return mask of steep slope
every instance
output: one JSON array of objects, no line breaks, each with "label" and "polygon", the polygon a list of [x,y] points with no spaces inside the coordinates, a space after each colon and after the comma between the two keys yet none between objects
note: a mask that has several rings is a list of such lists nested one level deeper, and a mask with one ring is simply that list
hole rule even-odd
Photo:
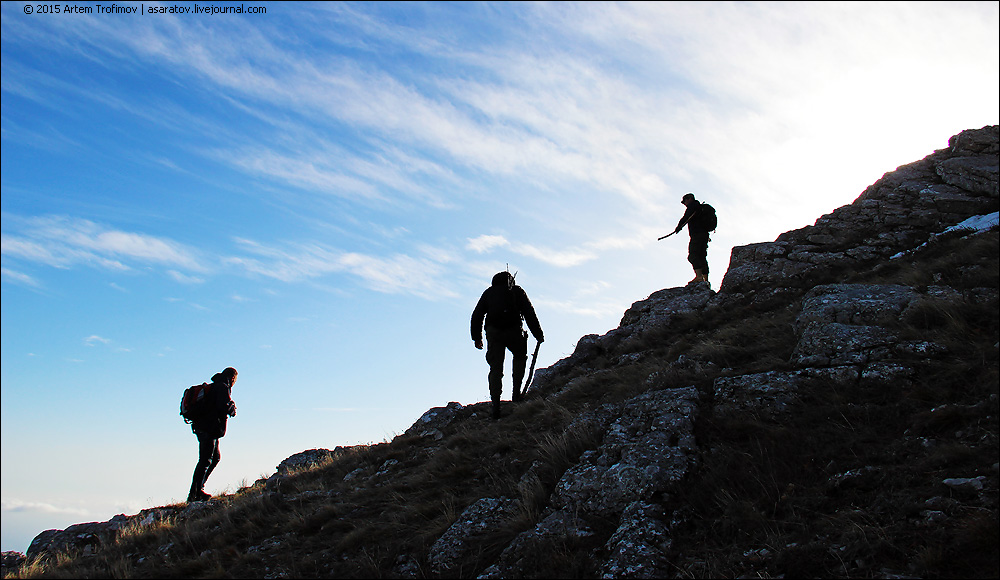
[{"label": "steep slope", "polygon": [[[483,578],[808,576],[841,577],[982,577],[998,575],[998,284],[1000,252],[996,222],[1000,133],[997,126],[963,132],[949,140],[949,147],[885,175],[854,202],[774,241],[736,248],[718,294],[704,284],[662,290],[632,305],[614,331],[582,337],[572,355],[537,373],[525,403],[509,407],[500,421],[490,421],[487,404],[432,408],[403,434],[386,444],[304,451],[288,458],[270,478],[207,504],[166,506],[106,522],[44,532],[33,542],[19,575],[45,577],[479,577]],[[990,230],[948,229],[972,216],[993,215]]]}]

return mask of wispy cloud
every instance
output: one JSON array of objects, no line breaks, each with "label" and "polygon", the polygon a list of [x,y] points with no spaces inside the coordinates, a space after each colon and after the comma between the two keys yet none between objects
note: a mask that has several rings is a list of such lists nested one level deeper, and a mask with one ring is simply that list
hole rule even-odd
[{"label": "wispy cloud", "polygon": [[568,267],[580,265],[597,257],[594,252],[580,249],[561,250],[539,247],[530,244],[512,243],[503,236],[497,235],[482,235],[475,238],[468,239],[467,248],[477,253],[486,253],[498,248],[507,248],[512,252],[519,255],[535,259],[543,263],[559,267]]},{"label": "wispy cloud", "polygon": [[597,255],[593,252],[579,249],[558,250],[526,244],[512,244],[511,248],[514,252],[527,257],[533,258],[541,262],[551,265],[563,268],[577,266],[586,262],[596,259]]},{"label": "wispy cloud", "polygon": [[111,229],[87,220],[57,216],[27,218],[23,219],[5,215],[4,226],[17,228],[16,233],[3,232],[0,250],[5,258],[21,260],[59,268],[69,268],[78,265],[86,265],[105,269],[122,271],[132,269],[132,264],[158,264],[198,271],[204,270],[192,250],[174,241],[144,234]]},{"label": "wispy cloud", "polygon": [[609,316],[616,316],[622,312],[622,303],[609,300],[596,300],[592,297],[588,299],[574,300],[537,300],[536,307],[542,307],[552,312],[559,312],[576,316],[583,316],[597,318],[605,318]]},{"label": "wispy cloud", "polygon": [[256,149],[235,153],[228,151],[219,153],[217,157],[231,162],[252,174],[265,176],[298,187],[350,198],[377,200],[381,198],[378,188],[370,181],[345,173],[339,168],[343,158],[332,156],[319,157],[318,152],[310,152],[305,155],[286,154],[273,150]]},{"label": "wispy cloud", "polygon": [[[904,96],[915,73],[912,66],[947,69],[964,59],[961,44],[928,41],[956,31],[987,47],[993,38],[967,29],[967,13],[931,3],[876,5],[666,3],[528,3],[486,7],[430,4],[414,8],[430,15],[419,28],[381,20],[378,8],[310,7],[303,27],[337,34],[291,36],[276,24],[239,22],[222,27],[167,18],[141,22],[126,32],[94,17],[59,24],[53,32],[21,22],[13,33],[75,48],[109,67],[121,60],[164,67],[199,84],[263,123],[251,129],[228,128],[224,139],[211,121],[188,112],[183,126],[196,126],[210,143],[209,154],[254,177],[263,177],[287,186],[362,202],[418,201],[438,208],[455,202],[428,181],[458,189],[469,187],[473,173],[530,183],[538,196],[555,184],[573,183],[622,201],[638,222],[657,218],[693,177],[708,176],[734,206],[766,216],[769,203],[788,194],[789,176],[815,172],[815,158],[845,156],[844,141],[880,127],[888,134],[886,110],[925,106]],[[557,253],[554,264],[578,264],[603,251],[602,246]],[[312,41],[350,48],[355,57],[301,49]],[[17,88],[23,94],[67,92],[50,79],[46,86]],[[385,46],[408,57],[399,61],[365,57]],[[480,30],[487,15],[488,35],[462,34],[458,22]],[[962,98],[994,108],[996,93]],[[141,115],[143,109],[116,96],[116,107]],[[995,20],[995,7],[972,5],[987,20]],[[917,109],[891,122],[905,125],[921,113]],[[856,147],[883,148],[880,139],[861,140]],[[884,168],[877,156],[854,155],[860,160]],[[908,23],[905,34],[889,25],[901,19]],[[318,136],[336,132],[337,143]],[[882,88],[856,92],[856,85]],[[540,255],[526,245],[524,255]],[[945,89],[925,85],[923,92]]]},{"label": "wispy cloud", "polygon": [[31,512],[49,514],[63,514],[85,516],[90,513],[85,509],[72,507],[58,506],[52,504],[40,502],[28,502],[15,499],[3,498],[0,502],[2,505],[2,511],[15,513],[22,512]]},{"label": "wispy cloud", "polygon": [[3,280],[18,284],[35,288],[40,288],[41,284],[36,279],[29,275],[4,267],[0,268],[0,274]]},{"label": "wispy cloud", "polygon": [[104,344],[110,344],[112,341],[109,339],[101,337],[97,335],[92,335],[84,338],[84,343],[88,346],[94,346],[99,343]]},{"label": "wispy cloud", "polygon": [[176,281],[183,284],[200,284],[205,281],[203,277],[189,275],[173,270],[167,270],[167,275]]},{"label": "wispy cloud", "polygon": [[[967,32],[970,10],[995,23],[995,5],[975,5],[960,11],[934,4],[845,5],[780,3],[528,3],[493,6],[429,4],[411,7],[428,15],[419,27],[388,20],[378,7],[336,6],[304,7],[303,32],[291,35],[272,21],[241,21],[222,26],[170,18],[143,21],[126,31],[93,17],[46,26],[18,20],[6,34],[72,50],[111,69],[123,62],[154,67],[189,80],[256,123],[219,125],[211,117],[166,101],[173,130],[203,137],[195,153],[229,165],[249,177],[312,194],[385,208],[413,202],[437,209],[460,207],[481,177],[524,186],[531,194],[493,197],[494,209],[556,223],[571,236],[517,241],[515,234],[471,238],[466,248],[480,255],[501,249],[559,268],[578,266],[617,250],[642,248],[653,238],[651,226],[677,211],[677,197],[692,181],[711,185],[729,207],[733,236],[784,226],[787,214],[814,216],[827,210],[831,191],[853,196],[885,169],[879,155],[858,155],[858,149],[886,149],[881,139],[857,138],[871,131],[897,136],[926,110],[925,99],[907,99],[917,67],[947,69],[966,60],[962,43],[934,42],[955,30],[977,46],[992,46],[995,33],[987,27]],[[227,260],[247,272],[290,282],[347,272],[382,292],[425,292],[418,270],[437,272],[443,262],[425,255],[355,253],[306,241],[272,255],[252,253]],[[130,269],[140,260],[174,266],[167,274],[182,283],[200,283],[195,253],[168,240],[115,231],[72,236],[4,236],[4,254],[57,267],[86,263],[108,269]],[[21,73],[11,90],[35,101],[90,90],[57,79]],[[825,191],[803,198],[797,188],[817,171],[816,159],[842,159],[850,153],[857,162],[852,184],[844,171],[815,186]],[[92,98],[143,119],[147,108],[133,96],[94,89]],[[996,92],[976,96],[968,92],[961,110],[995,109]],[[601,222],[600,231],[577,226],[578,217],[606,210],[618,218]],[[404,59],[373,58],[387,45]],[[558,198],[564,188],[579,190],[587,199]],[[314,199],[299,211],[311,219],[320,202]],[[905,115],[885,115],[909,106],[916,108]],[[942,128],[946,136],[966,126]],[[944,90],[925,85],[924,93]]]},{"label": "wispy cloud", "polygon": [[[352,34],[377,35],[365,42],[392,42],[422,60],[446,60],[448,64],[425,78],[408,69],[379,68],[374,62],[302,58],[297,41],[289,43],[278,31],[239,26],[202,35],[167,18],[157,23],[142,23],[128,35],[94,20],[89,27],[61,26],[59,43],[76,34],[87,41],[79,47],[108,63],[119,58],[147,60],[199,78],[226,99],[236,96],[247,99],[239,105],[283,133],[299,133],[295,150],[249,135],[230,142],[257,142],[249,147],[217,149],[215,154],[254,176],[266,176],[292,186],[363,199],[414,198],[439,207],[448,204],[440,194],[420,183],[427,178],[461,184],[464,180],[454,174],[454,163],[493,175],[590,182],[644,205],[664,187],[662,179],[628,152],[635,140],[619,95],[637,92],[617,75],[596,69],[587,57],[572,56],[566,51],[534,56],[519,52],[516,43],[496,54],[496,47],[466,48],[447,35],[429,44],[427,31],[401,35],[399,28],[375,24],[370,17],[341,11],[334,14],[347,40]],[[315,138],[314,125],[351,129],[360,149],[350,150]],[[304,120],[289,128],[288,114],[272,115],[264,107],[273,107]],[[116,100],[115,107],[141,115],[142,109]]]},{"label": "wispy cloud", "polygon": [[348,273],[361,281],[362,285],[377,291],[392,294],[407,293],[433,299],[457,295],[442,282],[443,264],[428,257],[417,257],[401,254],[381,256],[341,250],[318,244],[289,244],[283,247],[270,246],[247,239],[236,239],[237,243],[245,250],[247,256],[231,256],[224,261],[251,274],[263,276],[286,282],[297,282],[315,279],[334,274]]},{"label": "wispy cloud", "polygon": [[475,238],[469,238],[467,246],[469,249],[478,253],[484,253],[498,247],[507,247],[511,244],[504,236],[496,235],[482,235]]}]

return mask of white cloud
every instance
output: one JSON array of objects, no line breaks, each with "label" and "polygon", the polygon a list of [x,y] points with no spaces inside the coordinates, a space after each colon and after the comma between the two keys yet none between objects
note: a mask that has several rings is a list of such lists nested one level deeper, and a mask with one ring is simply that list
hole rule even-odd
[{"label": "white cloud", "polygon": [[3,280],[31,287],[39,288],[41,285],[38,281],[29,275],[4,267],[0,268],[0,274]]},{"label": "white cloud", "polygon": [[60,506],[42,502],[28,502],[15,499],[3,498],[0,502],[2,505],[2,511],[15,513],[20,512],[32,512],[50,514],[64,514],[84,516],[90,514],[86,509],[79,508]]},{"label": "white cloud", "polygon": [[269,246],[247,239],[236,239],[237,243],[250,253],[257,256],[234,256],[226,259],[227,263],[238,267],[247,272],[291,283],[318,278],[333,274],[346,273],[358,278],[364,286],[380,292],[393,294],[406,293],[433,299],[456,295],[442,282],[443,264],[427,257],[414,257],[402,254],[396,254],[386,257],[339,250],[318,244],[293,244],[284,249]]},{"label": "white cloud", "polygon": [[578,265],[596,258],[596,254],[590,251],[582,250],[570,250],[558,251],[529,244],[519,243],[512,243],[503,236],[497,235],[482,235],[467,240],[467,248],[477,253],[486,253],[498,248],[509,248],[511,252],[540,261],[544,263],[559,267],[569,267]]},{"label": "white cloud", "polygon": [[410,293],[430,299],[455,296],[457,295],[444,284],[441,276],[443,269],[437,264],[428,260],[401,255],[384,258],[354,253],[342,255],[340,262],[349,272],[362,279],[367,286],[379,291],[389,293]]},{"label": "white cloud", "polygon": [[81,236],[73,239],[83,247],[88,247],[99,253],[107,253],[124,256],[142,261],[160,262],[185,266],[190,268],[197,267],[196,262],[188,252],[176,243],[147,235],[116,231],[98,232],[92,237]]},{"label": "white cloud", "polygon": [[468,239],[467,248],[478,253],[484,253],[498,247],[508,247],[510,244],[505,237],[498,235],[482,235],[475,238]]},{"label": "white cloud", "polygon": [[110,339],[104,338],[97,335],[92,335],[84,338],[84,343],[88,346],[95,346],[97,343],[108,344],[112,342]]},{"label": "white cloud", "polygon": [[527,244],[511,244],[511,250],[516,253],[524,256],[533,258],[547,264],[563,268],[577,266],[594,259],[598,256],[592,252],[581,250],[572,250],[558,251]]},{"label": "white cloud", "polygon": [[295,186],[346,197],[354,197],[370,199],[377,199],[381,197],[376,187],[368,181],[342,172],[339,168],[329,165],[335,158],[324,161],[309,158],[312,154],[290,156],[267,150],[237,152],[220,152],[217,157],[228,160],[253,174],[264,175],[270,178],[283,181]]},{"label": "white cloud", "polygon": [[[886,170],[887,151],[907,146],[894,162],[912,161],[940,144],[916,140],[914,117],[924,126],[937,122],[926,104],[929,98],[944,110],[969,110],[969,125],[935,127],[934,135],[950,135],[975,123],[976,115],[995,120],[997,91],[947,91],[946,83],[918,83],[927,70],[947,70],[955,76],[996,76],[996,8],[992,4],[754,3],[535,3],[490,10],[494,17],[519,23],[473,42],[452,30],[436,30],[433,17],[420,27],[394,25],[363,9],[310,9],[306,26],[338,30],[335,42],[355,48],[360,58],[306,58],[296,52],[306,37],[291,38],[268,24],[190,27],[173,18],[141,23],[127,33],[96,19],[60,24],[50,41],[70,45],[76,37],[91,58],[144,60],[193,77],[288,138],[284,146],[270,135],[229,135],[212,152],[245,172],[308,190],[363,201],[392,201],[409,197],[442,208],[451,202],[421,180],[468,186],[455,168],[529,182],[542,193],[555,183],[580,183],[623,199],[644,220],[656,218],[693,176],[711,176],[720,191],[707,192],[750,219],[739,222],[742,229],[791,214],[811,217],[834,208],[826,201],[832,195],[846,202]],[[775,202],[797,197],[796,185],[816,174],[822,160],[855,167],[853,174],[831,177],[815,194],[790,205]],[[382,42],[406,53],[412,66],[395,68],[385,60],[365,60],[364,55]],[[333,143],[317,136],[332,128],[354,143]],[[475,27],[479,11],[448,15]],[[580,263],[586,256],[562,256],[559,263]],[[216,140],[207,121],[195,124]]]},{"label": "white cloud", "polygon": [[116,260],[111,260],[97,255],[91,252],[84,251],[56,240],[48,240],[44,239],[36,241],[3,234],[0,238],[0,252],[3,256],[42,264],[58,268],[67,268],[76,263],[85,262],[94,263],[106,269],[121,270],[128,268]]},{"label": "white cloud", "polygon": [[166,274],[176,281],[183,284],[200,284],[204,282],[204,278],[196,276],[192,276],[184,274],[175,270],[167,270]]},{"label": "white cloud", "polygon": [[545,299],[536,301],[536,309],[541,308],[554,312],[559,312],[576,316],[583,316],[595,318],[605,318],[611,316],[619,316],[622,312],[622,304],[615,301],[591,298],[579,300],[555,300]]},{"label": "white cloud", "polygon": [[[728,221],[729,234],[742,243],[770,238],[849,201],[893,164],[916,160],[984,115],[995,122],[997,90],[952,92],[945,83],[920,82],[933,69],[966,78],[997,76],[996,6],[985,4],[674,3],[528,3],[489,9],[498,22],[481,38],[436,29],[436,18],[414,26],[383,21],[378,11],[346,7],[310,9],[305,27],[338,31],[332,42],[352,47],[352,56],[311,57],[308,34],[292,37],[266,23],[190,24],[171,18],[142,22],[126,33],[98,19],[58,24],[52,31],[31,23],[18,23],[13,34],[39,34],[111,67],[121,59],[170,68],[172,74],[191,79],[260,123],[250,128],[218,125],[169,103],[171,115],[212,143],[203,152],[247,174],[310,192],[385,207],[412,200],[435,208],[464,209],[461,191],[476,187],[479,176],[525,186],[526,193],[494,198],[498,211],[550,222],[567,236],[485,235],[467,240],[466,249],[481,254],[502,249],[560,268],[578,266],[619,250],[643,248],[668,229],[652,231],[679,208],[675,197],[695,183],[712,189],[703,193]],[[4,255],[61,267],[84,263],[110,269],[130,269],[138,262],[173,265],[168,274],[184,284],[204,281],[181,271],[201,271],[194,252],[169,240],[103,228],[95,231],[76,221],[59,234],[3,236]],[[327,245],[305,243],[283,252],[232,257],[228,262],[247,272],[292,282],[345,272],[382,291],[427,292],[414,270],[442,268],[448,251],[414,257],[398,252],[352,254]],[[47,78],[15,85],[18,93],[41,99],[48,93],[82,90]],[[941,112],[968,111],[969,124],[949,127],[927,103],[937,103]],[[406,65],[365,57],[384,43],[405,56]],[[93,97],[140,117],[143,109],[116,94]],[[480,12],[467,8],[448,16],[475,29]],[[596,230],[576,223],[599,212],[615,217]],[[934,124],[938,142],[920,141]]]},{"label": "white cloud", "polygon": [[58,216],[23,218],[5,216],[5,226],[12,225],[20,229],[16,234],[4,233],[0,247],[4,257],[39,263],[58,268],[69,268],[79,264],[89,265],[112,270],[128,270],[132,268],[125,262],[156,263],[175,266],[193,270],[203,270],[193,251],[174,241],[143,234],[109,229],[87,220]]}]

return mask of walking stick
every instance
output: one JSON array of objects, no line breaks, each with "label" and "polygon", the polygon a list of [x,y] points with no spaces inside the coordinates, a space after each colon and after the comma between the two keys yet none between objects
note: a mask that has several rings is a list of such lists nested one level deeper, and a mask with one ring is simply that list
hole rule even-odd
[{"label": "walking stick", "polygon": [[523,393],[526,393],[531,383],[534,371],[541,342],[537,341],[534,351],[527,380],[525,383]]}]

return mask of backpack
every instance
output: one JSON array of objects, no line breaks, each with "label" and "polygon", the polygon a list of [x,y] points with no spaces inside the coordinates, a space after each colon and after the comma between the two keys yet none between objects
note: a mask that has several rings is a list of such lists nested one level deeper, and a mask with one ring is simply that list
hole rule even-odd
[{"label": "backpack", "polygon": [[184,391],[180,404],[180,414],[184,419],[185,423],[192,423],[192,421],[200,418],[205,414],[207,401],[211,386],[211,383],[204,383],[199,385],[191,386]]},{"label": "backpack", "polygon": [[503,290],[502,298],[503,310],[499,317],[503,328],[521,327],[522,317],[517,299],[518,297],[516,288],[520,288],[514,285],[513,287]]},{"label": "backpack", "polygon": [[707,232],[711,232],[716,230],[717,226],[717,216],[714,207],[706,203],[702,202],[700,204],[700,209],[697,215],[697,218]]}]

